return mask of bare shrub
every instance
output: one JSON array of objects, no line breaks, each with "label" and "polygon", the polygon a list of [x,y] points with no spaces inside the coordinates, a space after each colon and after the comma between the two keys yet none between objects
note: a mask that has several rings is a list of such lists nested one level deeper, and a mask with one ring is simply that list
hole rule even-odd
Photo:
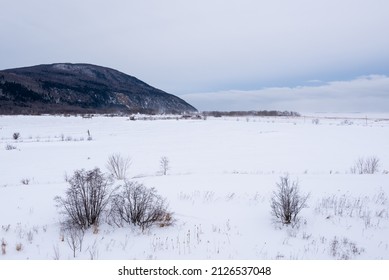
[{"label": "bare shrub", "polygon": [[17,149],[17,147],[13,145],[9,144],[8,143],[5,147],[6,150],[13,150]]},{"label": "bare shrub", "polygon": [[25,178],[21,180],[21,183],[24,185],[29,185],[30,181],[30,179],[26,178]]},{"label": "bare shrub", "polygon": [[169,164],[169,159],[167,157],[163,156],[162,158],[161,156],[160,163],[161,172],[163,175],[167,175],[167,171],[170,169]]},{"label": "bare shrub", "polygon": [[77,250],[82,251],[82,245],[85,233],[85,231],[81,228],[71,225],[68,226],[63,229],[66,237],[66,240],[73,253],[73,254],[74,259],[76,256],[76,252]]},{"label": "bare shrub", "polygon": [[5,255],[6,254],[6,250],[7,244],[5,240],[3,238],[2,240],[1,247],[2,255]]},{"label": "bare shrub", "polygon": [[143,230],[155,224],[159,224],[162,226],[168,225],[172,220],[172,214],[167,210],[168,206],[165,199],[158,195],[154,188],[147,188],[142,184],[126,181],[120,192],[112,199],[111,215],[116,225],[121,226],[125,223],[140,226]]},{"label": "bare shrub", "polygon": [[8,232],[11,226],[10,224],[6,225],[2,225],[2,229],[6,232]]},{"label": "bare shrub", "polygon": [[365,159],[365,173],[368,174],[373,174],[378,172],[379,170],[380,164],[380,160],[376,157],[372,156]]},{"label": "bare shrub", "polygon": [[379,158],[378,158],[374,156],[370,156],[372,157],[363,158],[359,158],[355,161],[354,166],[350,169],[351,173],[356,174],[373,174],[379,172],[380,162]]},{"label": "bare shrub", "polygon": [[112,154],[108,159],[106,166],[109,171],[116,179],[121,180],[125,179],[129,168],[131,165],[131,160],[129,157],[125,158],[123,157],[119,154]]},{"label": "bare shrub", "polygon": [[20,133],[19,132],[15,132],[14,134],[13,132],[13,138],[14,140],[18,140],[20,137]]},{"label": "bare shrub", "polygon": [[99,168],[96,168],[90,171],[80,170],[75,171],[73,176],[67,181],[71,186],[67,189],[65,198],[59,197],[55,198],[58,207],[61,208],[62,212],[66,217],[66,221],[77,227],[84,229],[88,228],[92,225],[98,224],[100,218],[109,201],[113,191],[110,188],[112,184],[111,180],[102,173]]},{"label": "bare shrub", "polygon": [[21,250],[22,252],[23,247],[22,243],[17,243],[16,245],[16,249],[15,247],[16,251],[20,252]]},{"label": "bare shrub", "polygon": [[305,195],[300,194],[297,181],[290,181],[289,176],[285,176],[280,178],[280,182],[276,184],[277,186],[277,190],[273,192],[273,196],[271,199],[271,206],[272,214],[284,224],[288,225],[296,221],[297,216],[304,207],[306,207],[306,203],[309,197],[309,194]]}]

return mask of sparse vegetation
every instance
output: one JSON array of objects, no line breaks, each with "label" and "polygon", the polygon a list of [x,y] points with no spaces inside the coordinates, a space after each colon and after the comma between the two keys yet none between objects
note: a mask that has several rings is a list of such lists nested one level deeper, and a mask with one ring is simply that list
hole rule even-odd
[{"label": "sparse vegetation", "polygon": [[363,158],[359,158],[355,161],[354,165],[350,170],[352,174],[373,174],[379,172],[380,164],[380,162],[379,158],[374,156],[369,156],[371,157]]},{"label": "sparse vegetation", "polygon": [[344,260],[348,260],[364,252],[364,249],[357,246],[355,242],[350,241],[349,239],[344,237],[345,238],[340,239],[340,240],[335,236],[333,240],[330,243],[330,253],[334,258]]},{"label": "sparse vegetation", "polygon": [[[389,222],[389,200],[385,182],[387,156],[381,146],[385,143],[384,131],[389,125],[389,119],[370,123],[367,129],[359,118],[352,118],[354,125],[341,127],[344,117],[331,118],[312,116],[303,118],[285,117],[208,117],[207,122],[195,121],[188,114],[188,121],[172,115],[143,116],[135,114],[136,122],[126,121],[128,116],[97,116],[91,120],[79,120],[80,116],[66,119],[62,116],[24,117],[0,117],[0,129],[5,167],[0,185],[0,207],[4,215],[0,228],[0,245],[4,239],[4,259],[90,259],[163,259],[167,258],[238,259],[385,259],[389,251],[389,243],[385,238]],[[75,170],[83,166],[85,175],[95,166],[100,166],[103,177],[108,180],[106,203],[97,221],[91,225],[74,222],[64,206],[68,191],[76,181]],[[129,167],[124,180],[115,180],[106,167],[108,156],[119,150],[124,159],[128,150],[135,151],[139,165]],[[350,169],[359,155],[366,157],[380,151],[378,171],[372,175],[359,176],[351,174]],[[291,193],[278,185],[286,185],[297,188],[303,210],[287,215],[289,207],[277,208],[277,199]],[[158,218],[150,220],[147,215],[138,222],[131,214],[131,201],[137,201],[138,207],[133,212],[152,213],[142,202],[151,202],[154,196]],[[87,142],[88,129],[97,130],[99,142]],[[14,152],[3,150],[7,142],[18,147]],[[11,138],[13,132],[21,130],[22,137],[15,141]],[[342,151],[350,156],[348,164],[339,158]],[[82,199],[75,199],[67,206],[83,205]],[[51,211],[55,194],[59,213]],[[311,123],[312,118],[320,118],[318,127]],[[374,148],[365,145],[374,137]],[[181,133],[179,137],[171,136],[172,131]],[[137,184],[145,188],[135,191]],[[336,136],[329,142],[326,137]],[[82,190],[71,193],[81,195]],[[64,142],[68,136],[71,142]],[[260,231],[260,238],[254,237]]]},{"label": "sparse vegetation", "polygon": [[15,132],[14,134],[13,132],[13,138],[14,140],[18,140],[20,137],[20,133],[19,132]]},{"label": "sparse vegetation", "polygon": [[288,225],[296,221],[298,215],[303,208],[307,206],[306,203],[309,197],[309,194],[306,195],[300,194],[300,192],[297,181],[291,181],[288,176],[280,177],[280,181],[277,185],[277,190],[273,192],[273,196],[271,199],[271,206],[272,214],[279,220],[284,224]]}]

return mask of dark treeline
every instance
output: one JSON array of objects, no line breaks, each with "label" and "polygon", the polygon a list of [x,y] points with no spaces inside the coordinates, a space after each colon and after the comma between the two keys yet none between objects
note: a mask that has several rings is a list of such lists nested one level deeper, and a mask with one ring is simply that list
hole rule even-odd
[{"label": "dark treeline", "polygon": [[265,110],[261,111],[207,111],[203,112],[203,115],[206,116],[220,117],[225,116],[233,117],[252,116],[300,116],[300,114],[296,112],[290,111],[280,111],[272,110],[270,111]]}]

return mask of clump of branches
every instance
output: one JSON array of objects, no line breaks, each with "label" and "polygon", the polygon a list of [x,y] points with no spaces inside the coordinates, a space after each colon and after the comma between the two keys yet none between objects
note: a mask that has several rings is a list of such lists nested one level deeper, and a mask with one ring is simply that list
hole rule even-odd
[{"label": "clump of branches", "polygon": [[298,185],[298,181],[291,181],[288,175],[280,178],[280,182],[276,184],[278,189],[274,191],[271,200],[271,210],[273,215],[284,224],[288,225],[297,220],[297,217],[301,210],[306,207],[306,203],[309,197],[309,194],[301,195]]},{"label": "clump of branches", "polygon": [[159,224],[162,227],[171,224],[172,220],[172,213],[168,211],[168,205],[163,197],[157,194],[156,188],[148,188],[139,183],[126,181],[125,184],[117,194],[112,198],[111,217],[116,225],[121,227],[125,223],[132,225],[139,226],[143,230],[155,224]]},{"label": "clump of branches", "polygon": [[72,177],[68,179],[69,187],[67,190],[64,198],[57,196],[55,199],[59,208],[66,218],[66,222],[80,229],[86,229],[93,225],[98,225],[101,216],[108,203],[112,193],[111,187],[112,185],[112,180],[101,172],[99,168],[95,168],[94,170],[85,171],[84,169],[75,171]]},{"label": "clump of branches", "polygon": [[131,160],[129,157],[125,158],[123,157],[119,154],[112,154],[108,159],[106,166],[109,171],[115,178],[119,180],[123,180],[126,178],[128,170],[131,165]]},{"label": "clump of branches", "polygon": [[355,161],[354,165],[351,169],[351,173],[356,174],[373,174],[379,172],[380,162],[379,158],[378,158],[374,156],[370,156],[372,157],[363,158],[359,158]]}]

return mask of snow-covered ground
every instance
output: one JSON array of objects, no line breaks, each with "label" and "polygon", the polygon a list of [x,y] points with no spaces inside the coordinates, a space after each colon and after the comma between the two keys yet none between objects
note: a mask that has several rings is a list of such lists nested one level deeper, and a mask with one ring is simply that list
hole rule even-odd
[{"label": "snow-covered ground", "polygon": [[[91,118],[52,116],[0,116],[0,225],[1,259],[73,259],[73,253],[60,229],[60,215],[55,205],[54,196],[63,196],[68,185],[64,179],[78,169],[100,167],[105,173],[107,158],[116,152],[133,160],[127,177],[154,188],[169,202],[169,208],[174,213],[175,223],[169,227],[153,227],[145,232],[133,227],[119,228],[103,223],[97,229],[90,229],[85,234],[81,251],[76,251],[76,259],[342,259],[389,259],[389,115],[376,116],[316,114],[304,117],[288,118],[209,118],[205,120],[143,120],[131,121],[124,117],[95,117]],[[293,226],[283,226],[275,222],[271,214],[270,200],[280,177],[287,175],[298,182],[302,193],[310,193],[308,205],[300,214],[300,222]],[[379,157],[381,169],[375,174],[359,175],[350,173],[350,169],[359,157]],[[170,169],[165,177],[160,174],[160,160],[162,156],[168,157]],[[21,133],[18,140],[12,139],[15,132]],[[89,131],[93,140],[87,141]]]}]

